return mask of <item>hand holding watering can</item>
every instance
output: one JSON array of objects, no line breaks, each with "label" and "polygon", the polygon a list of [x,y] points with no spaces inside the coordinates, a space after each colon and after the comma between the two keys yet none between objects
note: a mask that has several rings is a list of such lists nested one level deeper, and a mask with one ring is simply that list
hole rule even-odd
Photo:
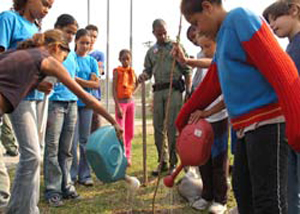
[{"label": "hand holding watering can", "polygon": [[178,137],[176,145],[177,151],[181,161],[181,165],[177,168],[175,172],[169,176],[165,177],[164,182],[165,186],[169,187],[173,187],[175,178],[180,172],[184,166],[200,166],[206,163],[209,158],[211,153],[211,149],[213,142],[213,131],[211,125],[204,119],[200,119],[198,122],[187,124]]}]

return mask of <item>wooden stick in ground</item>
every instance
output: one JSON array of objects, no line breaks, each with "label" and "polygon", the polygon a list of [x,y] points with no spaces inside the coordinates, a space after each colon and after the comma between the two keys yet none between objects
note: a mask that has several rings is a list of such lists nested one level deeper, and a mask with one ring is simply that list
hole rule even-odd
[{"label": "wooden stick in ground", "polygon": [[147,132],[146,125],[147,127],[146,120],[146,95],[145,82],[142,82],[142,124],[143,142],[143,185],[145,185],[148,183],[147,166]]},{"label": "wooden stick in ground", "polygon": [[[173,87],[173,76],[175,68],[176,62],[175,57],[173,60],[171,69],[170,74],[170,83],[168,96],[166,108],[166,112],[164,120],[163,133],[163,141],[161,142],[165,142],[167,138],[167,134],[169,119],[170,106],[172,93]],[[152,213],[155,214],[155,201],[159,185],[161,178],[161,170],[159,170],[159,172],[156,186],[152,202]],[[179,29],[178,34],[176,39],[176,43],[179,44],[180,42],[180,37],[182,26],[182,15],[180,15]],[[164,152],[163,148],[160,157],[160,166],[162,166]]]}]

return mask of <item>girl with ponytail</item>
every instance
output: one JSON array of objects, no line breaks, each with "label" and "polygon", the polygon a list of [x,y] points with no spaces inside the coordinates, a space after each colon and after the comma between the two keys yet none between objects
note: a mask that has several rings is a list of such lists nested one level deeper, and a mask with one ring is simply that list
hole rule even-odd
[{"label": "girl with ponytail", "polygon": [[[20,48],[25,48],[0,55],[0,110],[1,114],[15,112],[18,108],[18,106],[22,100],[30,91],[38,86],[46,76],[54,76],[63,84],[67,87],[85,103],[90,108],[91,108],[100,114],[106,119],[115,127],[116,131],[121,138],[122,134],[122,130],[112,116],[101,106],[100,102],[82,88],[69,74],[62,64],[69,52],[68,42],[64,40],[63,33],[59,30],[51,30],[44,33],[44,37],[36,36],[22,44],[20,44]],[[18,167],[33,168],[37,168],[37,175],[41,174],[39,168],[41,162],[30,162],[31,166],[20,166]],[[29,132],[36,132],[36,127],[31,125],[33,123],[28,123],[24,128]],[[35,185],[31,188],[39,188],[39,180],[35,180],[37,183],[32,184],[34,179],[26,182],[26,186]],[[30,150],[31,157],[25,157],[32,160],[32,156],[40,159],[39,149],[37,154]],[[19,186],[16,186],[15,189],[21,198],[24,193],[28,198],[28,194],[21,192]],[[9,207],[10,213],[19,213],[15,207]],[[31,144],[38,145],[38,137],[32,139]],[[23,181],[27,179],[29,172],[21,178]],[[25,213],[37,213],[31,210]],[[35,48],[25,49],[30,46]],[[19,115],[22,119],[25,115]],[[30,202],[33,203],[32,196]]]},{"label": "girl with ponytail", "polygon": [[[39,142],[35,143],[38,136],[37,128],[40,115],[39,113],[42,106],[42,102],[44,94],[33,89],[24,99],[15,111],[10,116],[14,131],[19,144],[19,154],[20,152],[19,166],[16,172],[14,183],[12,187],[11,198],[8,207],[8,213],[38,213],[39,211],[37,205],[39,198],[39,182],[40,178],[39,173],[39,166],[41,162],[40,151],[40,146]],[[16,48],[19,42],[30,38],[39,31],[39,22],[46,16],[54,1],[55,0],[13,0],[13,10],[9,11],[5,11],[0,14],[0,52],[2,52]],[[48,90],[48,85],[44,83],[41,83],[39,89]],[[10,133],[13,133],[11,127],[6,125],[6,129],[10,130]],[[8,193],[8,188],[4,190],[0,189],[0,192]],[[23,68],[24,73],[29,72]],[[6,197],[6,201],[3,203],[7,203],[8,197]],[[2,158],[0,156],[0,163]]]}]

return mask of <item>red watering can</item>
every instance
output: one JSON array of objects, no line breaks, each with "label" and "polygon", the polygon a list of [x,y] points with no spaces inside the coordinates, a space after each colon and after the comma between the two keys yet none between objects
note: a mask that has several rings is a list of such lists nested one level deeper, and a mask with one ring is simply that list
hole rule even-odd
[{"label": "red watering can", "polygon": [[180,172],[184,166],[200,166],[205,164],[208,160],[211,154],[211,149],[213,142],[213,130],[211,125],[205,119],[201,119],[196,123],[186,125],[178,137],[176,145],[177,151],[181,161],[181,165],[176,169],[174,173],[164,178],[164,182],[165,186],[169,187],[173,187],[175,178]]}]

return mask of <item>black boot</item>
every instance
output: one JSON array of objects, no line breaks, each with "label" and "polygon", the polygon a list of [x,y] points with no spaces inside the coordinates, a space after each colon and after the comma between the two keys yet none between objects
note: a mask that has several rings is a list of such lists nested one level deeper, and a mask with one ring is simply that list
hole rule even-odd
[{"label": "black boot", "polygon": [[160,171],[163,172],[167,172],[168,170],[168,166],[166,162],[163,162],[161,166],[160,163],[157,167],[157,169],[153,170],[152,173],[153,176],[158,176],[158,175]]}]

